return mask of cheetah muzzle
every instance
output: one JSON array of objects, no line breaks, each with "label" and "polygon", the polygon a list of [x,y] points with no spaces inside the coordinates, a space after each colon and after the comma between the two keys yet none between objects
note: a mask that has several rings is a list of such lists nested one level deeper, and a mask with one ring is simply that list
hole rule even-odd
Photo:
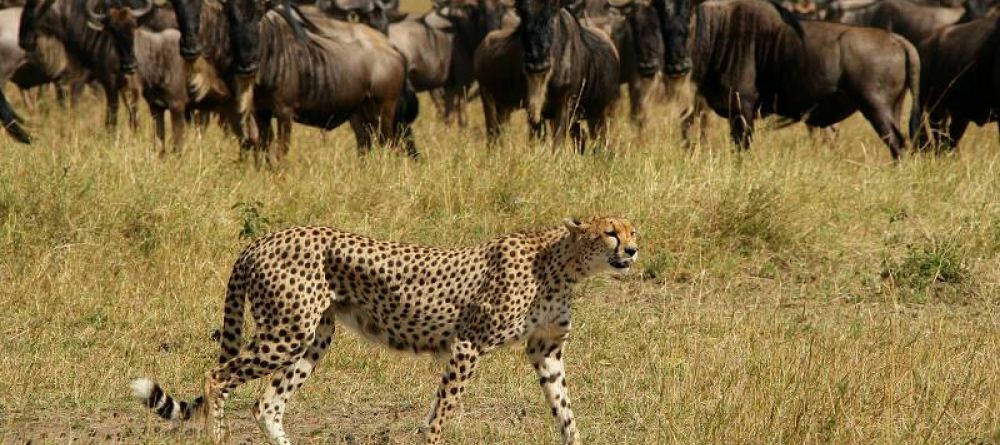
[{"label": "cheetah muzzle", "polygon": [[[176,400],[150,379],[137,379],[131,386],[134,395],[162,418],[186,420],[199,415],[205,419],[206,431],[217,444],[227,436],[222,422],[225,398],[237,387],[250,380],[271,376],[252,413],[271,444],[289,445],[282,423],[288,399],[308,378],[332,342],[335,322],[343,324],[370,340],[397,350],[444,355],[448,360],[423,431],[426,444],[440,444],[445,423],[460,406],[460,399],[482,356],[495,348],[524,340],[527,358],[534,368],[565,445],[580,444],[566,383],[563,350],[571,329],[572,288],[581,281],[598,273],[627,271],[638,257],[637,232],[627,220],[613,217],[596,217],[585,220],[568,219],[559,227],[539,231],[510,233],[473,247],[446,249],[380,241],[326,227],[296,227],[269,234],[252,242],[235,262],[226,292],[218,365],[207,372],[201,396],[185,401]],[[243,325],[247,305],[255,320],[256,330],[244,343]]]}]

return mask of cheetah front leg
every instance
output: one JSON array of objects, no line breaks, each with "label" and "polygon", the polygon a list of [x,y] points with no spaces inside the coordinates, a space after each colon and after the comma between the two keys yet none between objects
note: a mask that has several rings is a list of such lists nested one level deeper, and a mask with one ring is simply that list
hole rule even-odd
[{"label": "cheetah front leg", "polygon": [[465,390],[466,382],[471,378],[480,357],[486,351],[469,341],[456,338],[452,345],[450,358],[437,393],[437,397],[431,408],[429,416],[423,429],[426,444],[440,444],[444,425],[459,406],[460,399]]},{"label": "cheetah front leg", "polygon": [[561,431],[563,445],[579,445],[580,443],[573,413],[570,407],[570,400],[566,383],[565,370],[562,358],[562,352],[566,333],[556,338],[546,338],[538,337],[530,338],[527,343],[526,353],[535,370],[544,394],[551,408],[551,413]]}]

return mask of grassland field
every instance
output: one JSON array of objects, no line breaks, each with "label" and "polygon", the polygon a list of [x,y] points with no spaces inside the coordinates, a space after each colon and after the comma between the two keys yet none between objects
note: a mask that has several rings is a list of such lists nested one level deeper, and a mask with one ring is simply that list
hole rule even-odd
[{"label": "grassland field", "polygon": [[[1000,145],[995,128],[973,129],[954,156],[909,155],[896,166],[867,123],[857,115],[841,125],[833,139],[811,138],[801,125],[778,131],[760,129],[750,153],[733,153],[722,121],[715,121],[704,144],[691,152],[680,149],[677,122],[669,106],[656,105],[650,126],[640,133],[628,124],[624,107],[612,126],[613,148],[584,156],[527,144],[522,113],[495,151],[485,149],[480,105],[473,102],[468,130],[443,126],[427,103],[415,129],[424,159],[418,163],[382,149],[360,158],[347,128],[327,133],[297,125],[287,165],[275,172],[238,161],[236,142],[215,127],[189,142],[182,156],[156,157],[147,115],[138,133],[102,129],[103,101],[91,98],[74,111],[61,110],[49,100],[28,117],[37,141],[28,148],[0,135],[0,443],[203,443],[197,425],[163,423],[128,396],[128,381],[139,376],[154,376],[171,392],[194,396],[219,347],[210,337],[221,322],[222,297],[232,262],[250,239],[277,228],[310,224],[330,225],[380,238],[447,246],[469,245],[512,230],[556,225],[567,215],[614,214],[630,218],[641,229],[641,261],[627,277],[590,279],[579,288],[573,332],[566,356],[570,389],[585,444],[1000,444]],[[433,359],[388,352],[341,328],[329,355],[291,403],[285,425],[298,444],[418,444],[417,430],[431,402],[443,366]],[[466,393],[462,415],[446,430],[448,444],[556,444],[559,440],[531,368],[518,347],[490,354]],[[227,407],[233,443],[264,443],[249,413],[261,385],[254,383],[237,390]]]}]

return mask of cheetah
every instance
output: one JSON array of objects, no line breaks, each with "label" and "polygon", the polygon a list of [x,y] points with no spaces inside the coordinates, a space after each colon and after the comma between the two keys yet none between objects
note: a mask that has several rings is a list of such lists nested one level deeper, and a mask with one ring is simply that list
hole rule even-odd
[{"label": "cheetah", "polygon": [[[196,413],[204,416],[205,430],[216,444],[224,440],[223,406],[230,392],[246,381],[271,376],[251,414],[272,444],[289,445],[282,421],[288,399],[306,381],[333,341],[335,322],[340,322],[368,339],[400,351],[437,354],[449,358],[423,430],[425,444],[440,444],[446,421],[453,415],[480,358],[491,350],[522,339],[565,445],[580,444],[568,393],[563,362],[563,348],[571,329],[572,290],[579,281],[601,272],[627,272],[638,256],[636,229],[626,219],[596,216],[582,221],[570,218],[554,229],[507,234],[477,246],[451,250],[378,240],[325,227],[299,227],[282,230],[255,240],[243,251],[233,268],[226,292],[219,364],[206,373],[202,396],[180,402],[147,377],[132,381],[133,395],[163,418],[186,420]],[[245,307],[248,303],[257,328],[247,343],[241,342]]]}]

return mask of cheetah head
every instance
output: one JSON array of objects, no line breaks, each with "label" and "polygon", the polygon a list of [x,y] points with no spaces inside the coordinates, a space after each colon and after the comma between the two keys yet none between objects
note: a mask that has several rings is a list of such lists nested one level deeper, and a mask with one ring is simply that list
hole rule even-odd
[{"label": "cheetah head", "polygon": [[563,223],[578,242],[581,258],[587,273],[595,273],[608,272],[623,273],[628,271],[634,261],[638,258],[637,235],[636,230],[630,222],[622,218],[610,217],[595,217],[582,221],[568,217]]}]

